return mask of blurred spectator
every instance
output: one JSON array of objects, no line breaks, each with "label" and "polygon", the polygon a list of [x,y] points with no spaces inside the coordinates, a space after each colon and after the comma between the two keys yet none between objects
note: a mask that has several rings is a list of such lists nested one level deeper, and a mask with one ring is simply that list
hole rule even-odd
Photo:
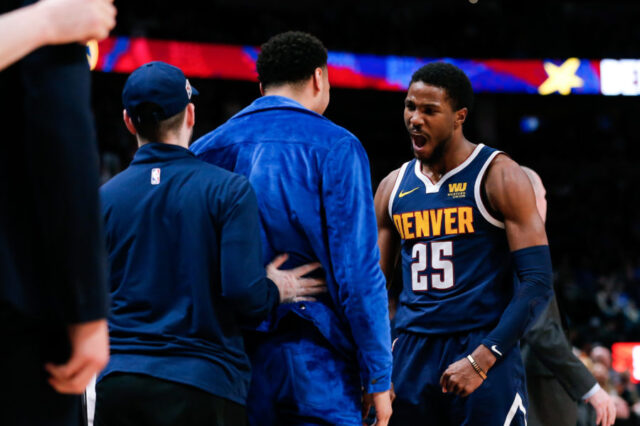
[{"label": "blurred spectator", "polygon": [[602,346],[595,346],[591,351],[590,356],[594,363],[600,363],[605,367],[608,372],[611,367],[612,363],[611,353],[609,349]]}]

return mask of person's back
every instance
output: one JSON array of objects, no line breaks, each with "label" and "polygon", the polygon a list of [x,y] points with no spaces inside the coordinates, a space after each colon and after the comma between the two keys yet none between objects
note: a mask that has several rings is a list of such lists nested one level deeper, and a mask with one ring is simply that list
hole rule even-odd
[{"label": "person's back", "polygon": [[[112,371],[146,373],[153,372],[154,376],[184,383],[224,395],[242,404],[249,378],[226,383],[217,379],[229,371],[234,375],[246,374],[249,370],[235,311],[244,300],[222,292],[220,278],[222,269],[220,247],[221,230],[228,214],[250,190],[245,178],[199,161],[185,148],[157,143],[149,143],[140,148],[130,167],[103,186],[101,191],[111,269],[121,274],[111,276],[112,307],[109,321],[112,359],[102,375],[107,375]],[[257,235],[260,229],[245,229],[249,237],[253,231]]]},{"label": "person's back", "polygon": [[[249,395],[250,420],[255,424],[276,424],[315,418],[340,424],[360,424],[360,385],[369,393],[381,393],[380,398],[388,398],[390,363],[390,342],[384,278],[379,268],[368,160],[365,151],[355,136],[322,116],[329,100],[326,70],[326,51],[317,39],[298,33],[283,33],[267,42],[257,63],[264,95],[217,129],[195,142],[191,148],[201,159],[247,176],[256,192],[260,211],[264,259],[283,252],[290,254],[290,267],[314,260],[323,264],[329,294],[317,301],[281,306],[276,316],[260,326],[259,330],[273,333],[255,337],[258,342],[252,358],[254,399]],[[266,371],[268,363],[283,361],[274,359],[284,346],[297,353],[292,368],[303,383],[314,382],[301,392],[287,389],[279,392],[269,387]],[[292,77],[290,68],[302,67],[292,58],[304,55],[300,62],[310,66]],[[305,363],[314,367],[301,373],[298,366]],[[381,425],[388,413],[379,405]],[[318,363],[320,354],[332,362]],[[309,340],[309,345],[303,348],[298,343]],[[318,62],[309,61],[317,52]],[[356,376],[360,369],[362,385]],[[296,380],[288,375],[282,381]]]},{"label": "person's back", "polygon": [[[291,255],[290,263],[300,263],[313,259],[327,259],[328,253],[317,253],[325,244],[317,239],[322,231],[322,191],[330,182],[323,182],[324,169],[331,166],[331,153],[343,149],[356,149],[361,148],[355,137],[319,114],[314,113],[293,100],[279,96],[266,96],[258,99],[217,129],[194,143],[191,148],[204,161],[212,160],[219,166],[246,176],[255,190],[261,207],[261,216],[269,233],[263,237],[263,253],[266,260],[278,253],[286,252]],[[322,262],[325,269],[330,266],[330,262]]]},{"label": "person's back", "polygon": [[[289,265],[294,266],[317,260],[323,265],[330,291],[329,296],[318,300],[322,303],[305,304],[306,308],[313,311],[309,316],[328,315],[343,323],[347,321],[341,310],[337,291],[340,271],[334,271],[334,257],[342,254],[333,252],[326,242],[342,236],[330,234],[332,224],[325,221],[333,219],[348,221],[352,212],[349,208],[325,213],[324,208],[340,208],[324,200],[341,196],[341,181],[337,180],[334,171],[346,165],[341,164],[346,155],[357,155],[361,161],[353,164],[351,170],[340,170],[341,175],[352,175],[356,179],[368,179],[368,170],[357,166],[366,164],[366,154],[355,137],[345,130],[290,99],[278,96],[265,96],[257,100],[213,132],[197,141],[191,148],[203,160],[212,162],[247,177],[256,191],[262,223],[264,260],[285,252],[290,255]],[[331,342],[348,353],[352,353],[354,348],[347,334]],[[345,332],[344,326],[335,329],[331,322],[318,323],[327,333]],[[354,250],[365,250],[367,241],[353,239],[351,243]],[[368,268],[375,269],[375,257],[371,252]],[[280,307],[280,311],[295,309],[295,304]]]}]

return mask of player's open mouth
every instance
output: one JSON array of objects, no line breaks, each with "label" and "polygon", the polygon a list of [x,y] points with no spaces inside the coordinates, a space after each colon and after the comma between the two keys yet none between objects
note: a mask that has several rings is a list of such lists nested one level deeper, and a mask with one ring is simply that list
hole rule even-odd
[{"label": "player's open mouth", "polygon": [[414,145],[419,148],[423,147],[426,143],[427,140],[426,137],[420,134],[411,134],[411,138]]}]

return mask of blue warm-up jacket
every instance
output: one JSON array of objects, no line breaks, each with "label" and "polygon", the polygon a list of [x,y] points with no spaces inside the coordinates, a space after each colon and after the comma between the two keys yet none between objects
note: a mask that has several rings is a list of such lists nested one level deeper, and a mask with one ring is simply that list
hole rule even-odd
[{"label": "blue warm-up jacket", "polygon": [[110,270],[111,308],[109,319],[111,358],[100,378],[115,372],[138,373],[193,386],[244,405],[251,373],[239,326],[240,318],[260,322],[278,305],[279,291],[265,275],[259,241],[260,232],[255,194],[246,178],[200,161],[187,148],[150,142],[138,150],[130,166],[103,186],[101,192]]},{"label": "blue warm-up jacket", "polygon": [[281,305],[274,316],[260,326],[261,330],[276,330],[279,319],[291,312],[311,321],[336,349],[359,362],[363,384],[370,393],[389,389],[391,372],[390,334],[385,279],[380,269],[376,225],[368,159],[363,147],[355,136],[324,117],[285,97],[267,96],[258,99],[221,126],[195,142],[190,148],[200,159],[248,177],[257,195],[260,214],[264,260],[265,264],[280,253],[289,253],[291,257],[285,267],[293,267],[318,260],[326,273],[328,296],[319,298],[318,302]]}]

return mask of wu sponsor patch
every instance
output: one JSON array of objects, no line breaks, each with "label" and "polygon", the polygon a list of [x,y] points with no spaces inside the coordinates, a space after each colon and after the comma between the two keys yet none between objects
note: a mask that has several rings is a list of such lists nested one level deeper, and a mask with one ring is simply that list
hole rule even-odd
[{"label": "wu sponsor patch", "polygon": [[151,183],[152,185],[156,185],[160,184],[161,178],[161,169],[159,168],[153,168],[151,172]]},{"label": "wu sponsor patch", "polygon": [[464,183],[452,183],[448,184],[448,197],[457,198],[463,198],[466,196],[467,182],[462,182]]}]

